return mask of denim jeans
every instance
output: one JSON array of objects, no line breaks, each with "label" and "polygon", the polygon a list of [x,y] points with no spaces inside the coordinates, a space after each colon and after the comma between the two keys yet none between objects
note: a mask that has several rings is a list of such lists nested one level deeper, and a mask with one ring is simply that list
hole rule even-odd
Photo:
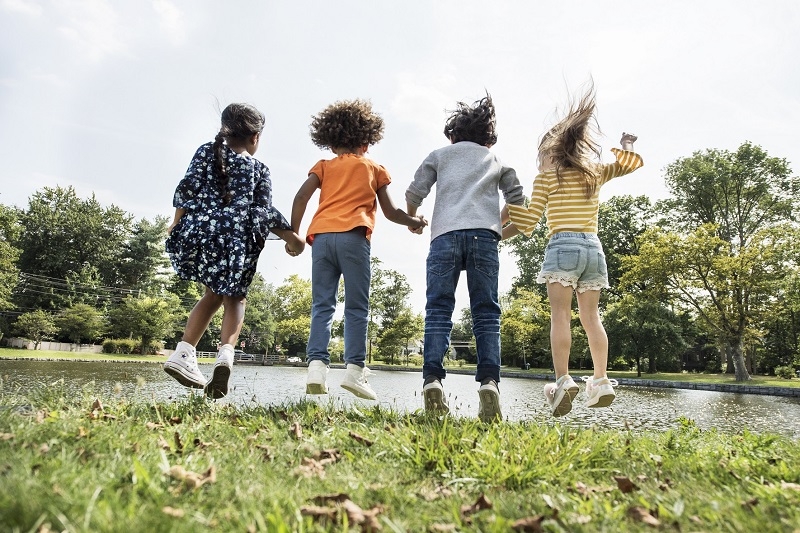
[{"label": "denim jeans", "polygon": [[344,360],[346,364],[365,365],[370,280],[371,276],[370,254],[371,244],[365,236],[364,228],[357,228],[348,232],[315,234],[312,248],[312,304],[310,333],[307,348],[307,361],[320,360],[330,365],[330,355],[328,348],[331,336],[331,327],[335,310],[340,277],[344,276],[345,298],[344,321]]},{"label": "denim jeans", "polygon": [[483,229],[469,229],[452,231],[439,236],[431,242],[427,263],[427,296],[425,325],[423,378],[430,376],[442,379],[447,375],[443,365],[444,356],[449,349],[456,290],[461,271],[466,270],[474,334],[477,348],[477,364],[476,381],[482,381],[485,377],[500,381],[500,306],[498,302],[498,284],[499,268],[498,247],[499,237],[494,231]]}]

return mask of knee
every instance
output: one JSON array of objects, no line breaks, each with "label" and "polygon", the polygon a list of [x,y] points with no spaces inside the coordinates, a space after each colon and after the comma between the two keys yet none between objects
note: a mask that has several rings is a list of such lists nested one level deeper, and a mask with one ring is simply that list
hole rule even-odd
[{"label": "knee", "polygon": [[222,299],[223,306],[226,308],[237,307],[241,306],[243,307],[246,303],[246,297],[242,296],[223,296]]}]

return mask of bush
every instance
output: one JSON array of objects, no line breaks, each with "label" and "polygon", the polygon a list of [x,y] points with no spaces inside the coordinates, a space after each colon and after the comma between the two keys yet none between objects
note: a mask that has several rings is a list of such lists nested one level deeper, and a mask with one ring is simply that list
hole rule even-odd
[{"label": "bush", "polygon": [[130,354],[134,352],[138,343],[133,339],[106,339],[103,343],[103,353],[116,354]]},{"label": "bush", "polygon": [[791,379],[795,376],[795,372],[793,366],[779,366],[774,369],[776,377],[784,379]]}]

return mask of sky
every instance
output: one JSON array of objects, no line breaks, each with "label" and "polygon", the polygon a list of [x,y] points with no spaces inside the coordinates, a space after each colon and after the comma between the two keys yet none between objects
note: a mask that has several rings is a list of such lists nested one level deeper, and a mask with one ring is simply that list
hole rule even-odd
[{"label": "sky", "polygon": [[[94,195],[104,205],[116,205],[139,219],[173,215],[172,195],[198,146],[213,139],[219,127],[219,111],[231,102],[250,102],[266,114],[266,127],[256,156],[271,169],[274,205],[288,217],[295,193],[316,161],[333,157],[313,145],[307,132],[312,116],[339,99],[367,98],[386,123],[384,140],[370,149],[368,156],[386,167],[393,179],[388,191],[398,206],[405,206],[404,193],[418,166],[430,152],[448,143],[442,133],[445,117],[458,101],[473,102],[489,91],[496,105],[499,142],[492,149],[504,163],[515,168],[528,196],[536,170],[536,147],[541,134],[554,122],[569,97],[589,79],[594,80],[605,161],[624,130],[640,136],[635,148],[645,160],[645,167],[602,188],[601,201],[620,194],[646,195],[655,200],[670,196],[663,179],[666,165],[705,149],[735,150],[747,140],[788,161],[795,175],[800,168],[800,75],[796,55],[800,47],[800,2],[721,0],[653,2],[566,1],[382,0],[229,0],[0,0],[0,204],[26,207],[31,194],[45,187],[72,186],[82,199]],[[417,236],[378,213],[371,255],[407,277],[413,289],[409,303],[417,312],[425,310],[425,265],[430,235]],[[260,258],[259,271],[276,286],[293,273],[311,279],[311,249],[294,259],[284,253],[281,241],[270,241]],[[501,254],[500,292],[508,291],[519,269],[506,251]],[[463,274],[457,297],[455,319],[469,303]],[[434,199],[431,195],[418,211],[430,218]],[[313,198],[302,223],[304,232],[317,205]]]}]

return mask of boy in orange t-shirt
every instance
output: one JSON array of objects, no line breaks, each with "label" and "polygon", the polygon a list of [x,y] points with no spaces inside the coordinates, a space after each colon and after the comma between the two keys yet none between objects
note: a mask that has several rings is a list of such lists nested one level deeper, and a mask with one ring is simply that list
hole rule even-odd
[{"label": "boy in orange t-shirt", "polygon": [[[336,102],[314,117],[310,128],[312,141],[321,148],[330,149],[338,157],[328,160],[320,160],[309,172],[308,178],[300,188],[294,199],[291,220],[292,228],[298,232],[308,202],[315,192],[320,189],[319,205],[308,228],[306,240],[312,247],[312,299],[311,326],[307,349],[308,370],[306,394],[327,394],[326,380],[330,358],[328,349],[339,281],[343,275],[345,290],[344,330],[344,359],[347,371],[341,386],[358,397],[374,400],[378,397],[367,381],[369,370],[365,367],[370,277],[370,239],[374,227],[377,202],[387,219],[420,233],[427,222],[422,216],[413,217],[395,206],[387,190],[391,178],[385,168],[364,156],[370,146],[382,140],[384,126],[383,119],[373,111],[369,102],[358,100]],[[286,247],[290,256],[295,254]]]}]

